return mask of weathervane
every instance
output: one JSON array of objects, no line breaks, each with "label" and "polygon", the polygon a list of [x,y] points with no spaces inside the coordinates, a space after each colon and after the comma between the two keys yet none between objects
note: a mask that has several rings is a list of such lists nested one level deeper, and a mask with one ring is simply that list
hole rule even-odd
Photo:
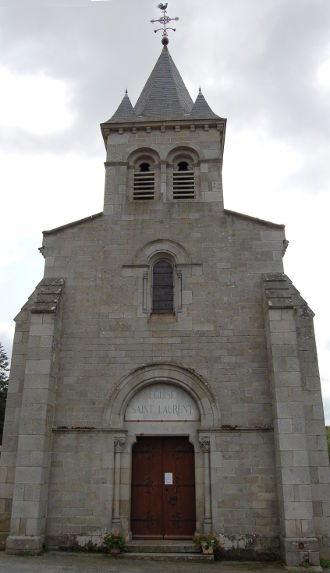
[{"label": "weathervane", "polygon": [[169,42],[167,31],[171,30],[175,32],[177,30],[174,28],[168,27],[167,24],[172,21],[178,21],[179,19],[178,17],[174,18],[170,18],[167,14],[167,9],[168,3],[164,4],[160,3],[158,7],[162,12],[162,17],[158,19],[155,19],[151,20],[151,23],[155,23],[158,22],[162,24],[164,28],[160,28],[153,31],[156,33],[159,31],[163,31],[162,38],[162,43],[165,47]]}]

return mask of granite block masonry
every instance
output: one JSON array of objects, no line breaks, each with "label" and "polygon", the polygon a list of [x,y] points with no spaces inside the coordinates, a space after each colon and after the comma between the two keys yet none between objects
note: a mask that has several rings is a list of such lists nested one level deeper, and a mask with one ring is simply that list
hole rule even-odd
[{"label": "granite block masonry", "polygon": [[195,532],[216,532],[225,550],[242,555],[282,556],[288,565],[319,564],[320,555],[330,559],[330,477],[312,312],[284,272],[282,259],[287,245],[283,226],[224,209],[222,171],[226,121],[213,112],[200,92],[194,104],[165,45],[134,109],[126,93],[115,115],[101,126],[106,149],[104,212],[45,232],[42,250],[45,261],[44,277],[17,316],[0,471],[1,540],[8,552],[40,552],[45,541],[51,547],[100,547],[105,530],[119,529],[129,538],[187,538]]}]

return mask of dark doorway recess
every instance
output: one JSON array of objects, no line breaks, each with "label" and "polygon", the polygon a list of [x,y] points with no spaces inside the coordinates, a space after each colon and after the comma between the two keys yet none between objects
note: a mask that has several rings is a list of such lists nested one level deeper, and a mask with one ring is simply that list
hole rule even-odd
[{"label": "dark doorway recess", "polygon": [[196,521],[195,498],[195,477],[194,448],[185,437],[176,438],[144,437],[139,439],[133,447],[132,462],[132,487],[131,530],[134,538],[157,539],[184,539],[191,538],[195,532]]}]

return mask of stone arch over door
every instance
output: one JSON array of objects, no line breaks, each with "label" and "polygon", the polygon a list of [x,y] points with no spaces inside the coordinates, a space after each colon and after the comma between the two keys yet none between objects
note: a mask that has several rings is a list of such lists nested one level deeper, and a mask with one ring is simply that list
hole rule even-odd
[{"label": "stone arch over door", "polygon": [[[109,398],[108,404],[105,410],[103,422],[105,428],[111,429],[115,433],[114,442],[114,493],[112,527],[120,528],[126,533],[130,535],[131,488],[132,456],[132,448],[138,436],[186,436],[194,447],[195,455],[196,497],[196,531],[212,531],[212,508],[210,477],[210,432],[220,426],[220,417],[218,408],[215,400],[205,381],[197,374],[178,365],[168,364],[153,364],[135,370],[123,379]],[[168,390],[177,389],[176,395],[179,403],[186,395],[188,403],[196,405],[191,416],[173,424],[173,420],[160,419],[156,420],[135,420],[125,415],[130,404],[134,403],[135,397],[143,395],[148,389],[161,387]]]},{"label": "stone arch over door", "polygon": [[105,427],[124,428],[125,422],[125,414],[127,406],[134,394],[139,390],[157,381],[176,385],[184,390],[193,397],[197,404],[200,411],[200,430],[209,430],[213,428],[219,428],[221,424],[220,419],[220,412],[215,400],[207,384],[200,375],[190,370],[174,364],[165,364],[161,363],[140,367],[121,380],[110,396],[104,412],[103,425]]}]

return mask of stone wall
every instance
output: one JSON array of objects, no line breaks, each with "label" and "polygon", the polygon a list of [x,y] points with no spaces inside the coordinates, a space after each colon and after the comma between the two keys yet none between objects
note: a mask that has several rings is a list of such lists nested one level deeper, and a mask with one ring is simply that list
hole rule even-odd
[{"label": "stone wall", "polygon": [[[16,337],[2,468],[3,530],[7,529],[11,496],[15,505],[7,549],[18,550],[40,548],[45,534],[52,545],[83,544],[95,539],[114,523],[129,532],[131,451],[138,429],[124,421],[124,407],[132,389],[151,382],[163,381],[176,384],[192,394],[201,412],[200,428],[188,424],[185,430],[195,448],[196,460],[198,527],[221,532],[227,544],[243,543],[264,551],[277,552],[281,533],[283,554],[298,562],[301,557],[292,536],[308,538],[308,550],[316,562],[318,541],[326,542],[328,469],[323,438],[319,381],[310,315],[306,315],[283,273],[282,256],[285,243],[284,227],[223,209],[221,170],[224,131],[217,124],[190,129],[119,130],[108,137],[104,212],[44,234],[45,286],[66,285],[52,311],[39,288],[37,295],[39,310],[34,303],[22,311]],[[174,315],[151,314],[152,267],[158,256],[165,256],[174,264]],[[196,199],[188,202],[173,201],[169,190],[174,149],[190,150],[195,160]],[[157,185],[154,200],[137,202],[132,197],[132,169],[140,152],[154,159]],[[284,300],[272,305],[279,291],[267,287],[264,301],[264,282],[284,285]],[[33,475],[28,457],[40,472],[31,489],[23,476]],[[310,499],[303,499],[306,492],[301,476],[302,463],[309,477]],[[35,443],[38,436],[43,438],[38,457]],[[21,443],[16,461],[18,424]],[[35,420],[29,431],[29,416],[32,412]],[[288,467],[292,472],[294,483],[288,482]],[[14,470],[17,462],[15,491],[13,495]],[[22,391],[27,395],[21,412]],[[283,549],[289,536],[291,547]],[[150,378],[142,378],[150,368]]]}]

